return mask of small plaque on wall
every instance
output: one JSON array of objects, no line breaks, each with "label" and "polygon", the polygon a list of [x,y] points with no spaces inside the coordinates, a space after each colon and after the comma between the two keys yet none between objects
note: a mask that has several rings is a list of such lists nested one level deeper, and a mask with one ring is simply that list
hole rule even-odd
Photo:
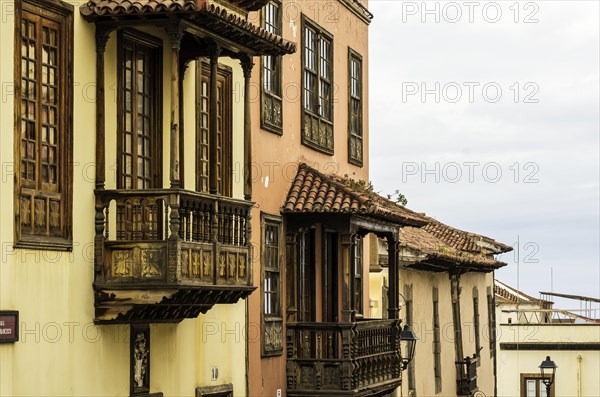
[{"label": "small plaque on wall", "polygon": [[19,337],[19,323],[18,319],[19,311],[0,311],[0,343],[12,343],[18,341]]}]

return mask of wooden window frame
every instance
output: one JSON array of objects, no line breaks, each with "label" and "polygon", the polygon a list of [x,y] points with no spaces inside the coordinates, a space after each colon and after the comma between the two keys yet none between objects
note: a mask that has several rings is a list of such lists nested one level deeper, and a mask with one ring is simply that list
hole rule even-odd
[{"label": "wooden window frame", "polygon": [[437,287],[433,287],[432,291],[433,313],[433,349],[434,369],[435,393],[438,394],[442,392],[442,378],[441,355],[442,355],[441,348],[441,331],[440,326],[439,303],[439,291]]},{"label": "wooden window frame", "polygon": [[[20,248],[66,251],[72,250],[73,142],[73,66],[74,6],[58,0],[16,0],[15,4],[14,71],[15,93],[14,163],[15,169],[14,202],[15,219],[14,246]],[[39,30],[42,26],[41,21],[57,24],[60,36],[57,42],[59,48],[57,72],[59,81],[56,85],[59,91],[56,105],[57,111],[57,146],[58,156],[56,178],[59,192],[53,192],[42,186],[41,175],[41,130],[38,126],[43,123],[41,115],[41,96],[36,96],[35,113],[35,162],[36,171],[35,182],[23,182],[21,176],[21,102],[23,98],[22,92],[22,23],[25,13],[31,14],[33,18],[39,18]],[[59,200],[59,232],[51,236],[51,204]],[[38,227],[37,218],[38,213],[37,203],[44,201],[44,232],[34,230]],[[35,91],[41,93],[42,75],[41,67],[36,70]],[[22,229],[22,217],[29,217],[32,233],[25,233]],[[20,200],[25,192],[29,197],[29,212]],[[43,63],[43,58],[37,59],[37,53],[42,45],[36,45],[36,63]],[[36,38],[36,42],[42,43],[41,35]]]},{"label": "wooden window frame", "polygon": [[[154,141],[151,151],[151,188],[157,188],[162,187],[162,153],[161,149],[162,135],[162,59],[163,43],[160,39],[145,33],[132,29],[119,30],[117,37],[117,66],[118,70],[117,75],[117,117],[117,189],[125,189],[125,180],[123,158],[124,120],[124,74],[124,43],[127,41],[146,49],[151,50],[155,53],[152,61],[154,73],[153,82],[155,89],[151,105],[154,110],[152,119],[153,127],[150,133],[150,139]],[[132,189],[137,189],[137,154],[137,133],[133,133],[132,138],[132,146],[134,150],[132,162]],[[132,103],[132,108],[137,119],[137,111]]]},{"label": "wooden window frame", "polygon": [[[481,337],[480,333],[481,329],[480,325],[479,302],[479,293],[477,287],[473,287],[473,322],[475,341],[475,349],[477,357],[480,357],[480,353],[482,348],[481,343]],[[481,364],[481,358],[477,362],[478,368]]]},{"label": "wooden window frame", "polygon": [[[406,316],[405,323],[414,328],[413,320],[414,322],[413,309],[414,304],[413,297],[413,284],[404,284],[404,296],[406,309]],[[416,366],[415,359],[409,361],[407,374],[408,386],[409,395],[416,395],[416,378],[415,371]]]},{"label": "wooden window frame", "polygon": [[[266,213],[261,213],[261,300],[261,320],[262,326],[261,339],[262,357],[275,356],[283,355],[283,316],[282,312],[283,284],[283,277],[285,264],[283,259],[284,245],[283,221],[281,216],[274,215]],[[266,234],[267,226],[273,226],[277,228],[277,267],[267,267],[267,257]],[[265,289],[265,279],[268,273],[274,273],[278,275],[275,287],[276,313],[266,313],[265,306],[265,296],[267,292]],[[278,347],[268,346],[266,332],[270,333],[270,339],[280,337]],[[279,336],[274,334],[279,332]]]},{"label": "wooden window frame", "polygon": [[364,298],[363,277],[364,273],[364,242],[363,238],[356,238],[356,241],[354,245],[352,255],[354,270],[353,274],[354,290],[354,309],[356,312],[358,317],[364,317],[364,306],[363,302]]},{"label": "wooden window frame", "polygon": [[[526,397],[527,395],[526,384],[527,380],[538,380],[536,388],[536,395],[541,396],[539,387],[545,387],[545,385],[540,381],[545,378],[539,373],[520,373],[520,397]],[[550,388],[550,397],[555,397],[555,386],[556,382],[553,382]]]},{"label": "wooden window frame", "polygon": [[[360,54],[349,47],[348,50],[348,163],[361,167],[363,166],[364,148],[363,109],[363,100],[364,96],[363,85],[363,59]],[[352,64],[356,61],[359,65],[358,88],[358,96],[352,96]],[[358,101],[359,105],[358,122],[358,131],[352,131],[353,100]],[[356,140],[356,144],[360,143],[360,157],[353,157],[351,148],[353,140]]]},{"label": "wooden window frame", "polygon": [[496,327],[495,304],[495,300],[493,291],[493,287],[487,286],[487,297],[488,319],[488,332],[489,340],[490,358],[495,359],[496,351]]},{"label": "wooden window frame", "polygon": [[[266,90],[264,78],[267,68],[265,64],[267,57],[262,55],[261,59],[261,71],[260,75],[261,93],[261,128],[265,130],[279,135],[283,135],[283,108],[282,85],[282,57],[271,55],[274,63],[273,78],[275,81],[274,90]],[[261,11],[261,26],[266,30],[280,36],[282,31],[282,2],[279,0],[271,0]],[[277,17],[270,29],[267,25],[266,12],[269,5],[275,6],[278,10]],[[276,112],[275,107],[279,105],[279,121],[275,120]],[[271,106],[267,107],[269,101]],[[268,115],[270,108],[270,118]]]},{"label": "wooden window frame", "polygon": [[[301,143],[306,146],[323,153],[333,155],[335,146],[334,131],[334,75],[334,40],[333,35],[328,32],[302,13],[301,20],[302,47],[301,56],[302,61],[301,78],[301,118],[300,122],[301,128]],[[313,74],[316,86],[313,94],[315,102],[319,102],[319,94],[322,81],[328,83],[330,87],[329,109],[330,119],[320,114],[320,110],[315,111],[306,109],[305,105],[306,99],[305,74],[307,71]],[[311,70],[306,67],[306,30],[312,30],[316,37],[316,70]],[[329,62],[329,76],[324,76],[321,67],[321,40],[328,41],[331,48]],[[313,128],[316,124],[318,135],[324,127],[325,130],[325,144],[315,142]],[[310,120],[310,132],[307,128],[307,120]]]},{"label": "wooden window frame", "polygon": [[316,282],[316,254],[315,250],[317,239],[316,229],[312,227],[300,229],[298,233],[297,258],[296,280],[297,296],[297,321],[302,322],[316,322],[316,293],[317,289]]},{"label": "wooden window frame", "polygon": [[[195,188],[197,192],[209,193],[210,187],[210,167],[214,162],[210,157],[210,114],[212,111],[210,108],[210,84],[211,72],[210,63],[206,60],[198,60],[196,63],[196,112],[195,125],[196,132],[195,137],[195,151],[196,173]],[[227,132],[223,139],[223,146],[221,149],[222,160],[221,161],[221,171],[218,177],[222,182],[223,191],[219,190],[218,194],[228,197],[232,197],[233,191],[233,165],[232,161],[233,155],[233,89],[232,91],[233,72],[232,68],[219,62],[218,67],[217,78],[222,80],[224,96],[222,99],[224,108],[223,113],[223,131]],[[202,115],[201,106],[202,78],[208,78],[208,135],[208,162],[207,175],[201,174],[201,160],[199,148],[201,129],[201,119]],[[201,178],[207,178],[207,190],[202,190],[201,182]]]}]

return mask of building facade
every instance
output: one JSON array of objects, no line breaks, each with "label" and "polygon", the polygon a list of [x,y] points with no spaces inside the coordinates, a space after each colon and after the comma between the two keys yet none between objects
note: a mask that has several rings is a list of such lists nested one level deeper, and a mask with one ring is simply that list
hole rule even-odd
[{"label": "building facade", "polygon": [[[492,387],[491,362],[480,352],[481,326],[472,340],[466,337],[460,317],[488,316],[476,299],[489,292],[491,272],[501,265],[491,257],[509,248],[481,236],[462,246],[440,234],[445,230],[466,238],[463,234],[376,194],[369,182],[368,79],[368,29],[372,16],[364,3],[354,0],[283,2],[275,0],[92,0],[76,7],[60,0],[13,0],[3,10],[0,78],[4,83],[0,127],[4,133],[0,153],[4,182],[0,185],[2,260],[0,268],[0,324],[7,332],[0,347],[0,395],[145,396],[303,396],[326,395],[381,396],[404,391],[425,395],[429,393],[467,395],[475,390],[474,379],[487,391]],[[432,319],[433,339],[412,364],[403,390],[400,333],[403,322],[416,326]],[[384,241],[385,270],[375,275],[370,255]],[[452,321],[453,344],[447,345],[440,332],[445,321]],[[432,309],[412,313],[411,301]],[[4,322],[15,321],[11,332]],[[430,367],[441,369],[430,377]]]},{"label": "building facade", "polygon": [[[539,368],[540,364],[549,355],[557,366],[555,378],[550,390],[550,396],[595,396],[600,394],[600,381],[597,375],[600,370],[600,316],[596,307],[600,299],[555,293],[541,293],[543,299],[535,298],[496,279],[495,284],[496,306],[498,322],[498,396],[511,396],[534,397],[548,396]],[[567,298],[576,310],[557,309],[549,299],[554,297]]]},{"label": "building facade", "polygon": [[77,6],[57,0],[18,0],[2,3],[1,77],[5,94],[0,124],[3,134],[0,155],[3,170],[0,196],[4,210],[0,227],[3,261],[0,267],[2,327],[15,319],[19,340],[0,344],[0,394],[13,396],[238,395],[247,395],[245,298],[254,290],[251,224],[251,177],[234,178],[234,166],[251,169],[251,75],[259,56],[280,56],[295,52],[295,44],[249,22],[249,16],[260,12],[266,1],[186,1],[164,2],[93,1]]},{"label": "building facade", "polygon": [[[512,248],[487,237],[453,228],[429,217],[424,217],[428,223],[421,228],[407,227],[402,229],[400,237],[400,272],[401,316],[419,338],[414,358],[403,373],[402,391],[405,396],[426,396],[483,395],[490,396],[495,395],[496,372],[495,367],[496,353],[493,284],[494,271],[507,264],[495,259],[495,255],[509,252]],[[384,244],[378,240],[379,249],[372,250],[370,261],[370,303],[372,316],[384,312],[387,304],[385,297],[389,275]]]}]

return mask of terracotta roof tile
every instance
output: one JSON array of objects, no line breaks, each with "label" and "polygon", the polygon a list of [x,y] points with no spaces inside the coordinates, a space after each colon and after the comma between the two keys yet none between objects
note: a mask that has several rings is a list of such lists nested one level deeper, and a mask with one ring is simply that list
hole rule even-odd
[{"label": "terracotta roof tile", "polygon": [[[298,166],[298,171],[289,191],[283,207],[283,212],[289,212],[316,213],[329,212],[353,214],[362,214],[405,225],[422,226],[427,222],[421,215],[394,203],[374,193],[358,192],[347,186],[342,179],[334,175],[327,176],[303,163]],[[315,191],[315,195],[304,193]]]}]

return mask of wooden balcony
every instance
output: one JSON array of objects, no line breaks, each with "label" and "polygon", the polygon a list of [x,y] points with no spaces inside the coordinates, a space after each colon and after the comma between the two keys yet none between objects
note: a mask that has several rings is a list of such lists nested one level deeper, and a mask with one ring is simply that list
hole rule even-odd
[{"label": "wooden balcony", "polygon": [[360,396],[384,396],[400,386],[400,320],[364,320],[352,323],[287,323],[287,396],[341,396],[345,395]]},{"label": "wooden balcony", "polygon": [[96,318],[97,323],[140,322],[175,322],[197,316],[219,303],[233,303],[253,292],[251,273],[250,212],[253,202],[176,189],[134,190],[100,190],[96,194],[95,278],[94,282]]},{"label": "wooden balcony", "polygon": [[464,396],[471,396],[479,390],[477,384],[477,367],[479,359],[475,354],[473,357],[467,357],[462,361],[456,362],[457,368],[457,395]]}]

